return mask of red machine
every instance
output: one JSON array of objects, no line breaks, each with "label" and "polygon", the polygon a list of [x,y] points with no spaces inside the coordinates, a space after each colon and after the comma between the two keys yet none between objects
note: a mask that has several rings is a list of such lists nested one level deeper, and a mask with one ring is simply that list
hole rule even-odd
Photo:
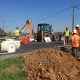
[{"label": "red machine", "polygon": [[30,37],[22,37],[20,41],[22,42],[20,43],[26,44],[30,43]]}]

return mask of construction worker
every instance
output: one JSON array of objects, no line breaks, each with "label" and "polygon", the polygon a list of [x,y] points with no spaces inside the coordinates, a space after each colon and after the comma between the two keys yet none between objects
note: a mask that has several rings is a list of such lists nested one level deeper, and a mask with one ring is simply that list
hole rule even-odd
[{"label": "construction worker", "polygon": [[66,29],[64,32],[65,43],[68,43],[69,42],[70,32],[67,26]]},{"label": "construction worker", "polygon": [[79,36],[80,36],[80,26],[78,25],[76,25],[76,29]]},{"label": "construction worker", "polygon": [[74,28],[73,33],[70,39],[70,40],[72,47],[72,54],[74,57],[78,57],[78,50],[80,42],[80,38],[78,34],[77,35],[77,30],[75,29]]},{"label": "construction worker", "polygon": [[[76,25],[76,29],[79,36],[80,36],[80,25]],[[80,44],[79,46],[79,49],[78,49],[80,53]]]},{"label": "construction worker", "polygon": [[18,40],[19,40],[19,32],[18,27],[16,27],[15,34],[15,39]]}]

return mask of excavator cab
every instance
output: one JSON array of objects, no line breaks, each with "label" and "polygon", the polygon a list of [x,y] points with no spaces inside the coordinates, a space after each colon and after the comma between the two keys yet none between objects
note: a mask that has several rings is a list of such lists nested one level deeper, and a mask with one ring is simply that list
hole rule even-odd
[{"label": "excavator cab", "polygon": [[49,37],[51,40],[51,36],[52,26],[46,23],[40,23],[42,24],[38,24],[37,31],[37,41],[45,41],[45,37]]}]

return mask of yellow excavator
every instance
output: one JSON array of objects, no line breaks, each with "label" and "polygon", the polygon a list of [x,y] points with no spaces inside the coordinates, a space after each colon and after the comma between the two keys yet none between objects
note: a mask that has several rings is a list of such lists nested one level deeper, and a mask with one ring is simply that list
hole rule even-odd
[{"label": "yellow excavator", "polygon": [[[53,41],[57,39],[59,40],[59,37],[61,37],[54,32],[53,31],[52,26],[49,24],[45,23],[41,23],[37,25],[37,31],[36,36],[34,32],[34,27],[31,20],[27,20],[26,23],[26,25],[22,28],[20,32],[22,36],[23,35],[26,33],[27,28],[29,28],[29,34],[30,42],[33,41],[37,40],[37,41],[41,42],[42,41],[49,42]],[[57,36],[57,37],[56,38],[56,36]],[[26,40],[25,39],[25,41],[26,41]],[[24,41],[23,40],[23,42],[24,42]],[[28,42],[28,41],[27,40],[27,42]]]},{"label": "yellow excavator", "polygon": [[29,34],[30,38],[34,38],[33,35],[33,28],[32,21],[28,20],[27,19],[26,24],[21,30],[20,33],[23,34],[26,32],[27,28],[29,28]]},{"label": "yellow excavator", "polygon": [[[21,29],[20,34],[21,38],[21,42],[24,43],[25,41],[25,43],[29,42],[34,41],[34,31],[33,33],[34,28],[32,24],[32,21],[31,20],[27,20],[25,26]],[[24,36],[28,27],[29,31],[28,35],[29,34],[28,36]],[[27,39],[28,39],[28,40],[27,41]]]},{"label": "yellow excavator", "polygon": [[[34,27],[31,20],[28,20],[26,21],[26,25],[21,29],[20,33],[21,33],[21,35],[24,35],[25,32],[26,32],[27,28],[29,28],[29,37],[30,37],[30,41],[35,41],[35,38],[37,41],[44,41],[47,42],[48,41],[48,42],[51,42],[51,33],[52,31],[51,30],[52,30],[52,27],[49,24],[43,23],[42,24],[39,24],[37,25],[37,34],[36,34],[36,38],[34,33]],[[24,42],[24,41],[21,41],[21,42]],[[21,39],[23,39],[23,37]],[[25,40],[26,41],[26,40]],[[28,42],[28,41],[27,41]]]}]

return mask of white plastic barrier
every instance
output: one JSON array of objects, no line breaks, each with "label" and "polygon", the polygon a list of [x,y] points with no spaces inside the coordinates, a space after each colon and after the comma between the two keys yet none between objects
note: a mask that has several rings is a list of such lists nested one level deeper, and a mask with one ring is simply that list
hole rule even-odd
[{"label": "white plastic barrier", "polygon": [[16,46],[13,44],[11,43],[9,44],[7,49],[8,53],[11,53],[16,52]]},{"label": "white plastic barrier", "polygon": [[1,51],[8,51],[6,52],[11,53],[15,52],[17,51],[15,50],[20,48],[20,41],[16,41],[12,39],[7,39],[7,40],[2,42],[1,45]]}]

